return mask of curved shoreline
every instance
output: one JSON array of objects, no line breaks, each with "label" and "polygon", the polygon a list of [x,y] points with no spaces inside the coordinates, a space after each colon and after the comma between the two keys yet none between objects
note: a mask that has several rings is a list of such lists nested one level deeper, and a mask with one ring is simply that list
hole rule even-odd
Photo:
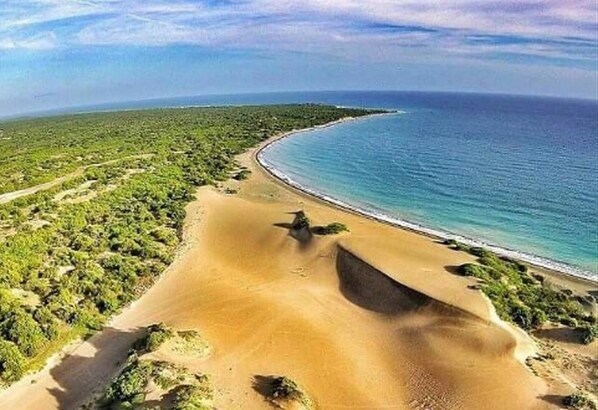
[{"label": "curved shoreline", "polygon": [[375,116],[396,115],[398,111],[383,113],[378,113],[355,118],[349,117],[318,126],[299,130],[295,130],[276,136],[265,141],[254,151],[253,156],[256,163],[265,173],[286,186],[302,194],[336,208],[373,220],[438,240],[453,239],[470,246],[479,246],[503,256],[523,261],[535,267],[542,269],[577,280],[594,285],[598,285],[598,274],[566,263],[539,256],[495,245],[471,238],[466,237],[447,231],[431,228],[405,220],[354,206],[335,198],[318,192],[295,181],[277,169],[263,158],[263,152],[276,143],[288,137],[334,126],[342,123],[370,118]]}]

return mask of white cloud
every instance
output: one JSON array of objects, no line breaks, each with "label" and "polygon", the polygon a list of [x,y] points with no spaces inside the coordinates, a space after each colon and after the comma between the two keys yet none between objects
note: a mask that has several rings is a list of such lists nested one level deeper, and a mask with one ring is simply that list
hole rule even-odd
[{"label": "white cloud", "polygon": [[[0,18],[5,22],[0,28],[0,42],[5,48],[17,48],[55,44],[59,41],[63,46],[82,45],[119,45],[162,46],[172,44],[188,44],[222,48],[241,48],[323,53],[343,58],[367,58],[382,61],[392,61],[415,56],[432,56],[437,58],[452,54],[459,56],[477,56],[494,53],[518,54],[544,58],[587,59],[587,49],[595,45],[595,7],[586,0],[500,0],[491,2],[484,0],[461,0],[448,3],[434,0],[294,0],[249,0],[234,2],[200,2],[192,0],[4,0],[0,6]],[[36,37],[36,28],[51,26],[57,37],[51,40]],[[504,41],[468,41],[478,35],[506,37]],[[588,40],[588,46],[577,44],[567,45],[565,36]],[[530,40],[510,43],[508,37],[521,37]]]}]

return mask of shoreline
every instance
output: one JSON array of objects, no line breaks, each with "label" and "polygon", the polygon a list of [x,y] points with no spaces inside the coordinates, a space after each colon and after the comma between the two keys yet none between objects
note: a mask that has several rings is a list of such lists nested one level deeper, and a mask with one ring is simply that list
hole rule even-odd
[{"label": "shoreline", "polygon": [[275,181],[303,196],[320,202],[337,209],[404,230],[429,238],[442,241],[449,239],[453,239],[470,246],[480,246],[502,256],[525,262],[543,274],[554,275],[563,279],[574,281],[583,285],[598,288],[598,274],[563,262],[551,260],[537,255],[529,254],[512,249],[490,244],[471,238],[464,237],[453,233],[426,227],[419,224],[382,214],[377,214],[349,204],[337,199],[317,192],[292,180],[262,158],[263,152],[274,144],[286,138],[296,135],[345,123],[380,116],[401,114],[398,110],[384,113],[378,113],[357,117],[348,117],[325,124],[314,127],[290,131],[267,139],[257,146],[251,154],[253,160],[261,170]]}]

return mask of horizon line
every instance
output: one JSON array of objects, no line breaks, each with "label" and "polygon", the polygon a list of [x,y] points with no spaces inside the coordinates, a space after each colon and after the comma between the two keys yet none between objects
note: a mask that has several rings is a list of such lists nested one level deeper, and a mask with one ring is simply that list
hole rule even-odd
[{"label": "horizon line", "polygon": [[[421,90],[399,89],[386,90],[382,89],[325,89],[323,90],[296,90],[241,92],[237,93],[212,93],[157,97],[128,100],[106,101],[88,104],[62,106],[49,109],[30,111],[4,116],[0,114],[0,122],[31,118],[41,118],[65,115],[90,114],[94,113],[128,111],[138,111],[156,109],[181,108],[218,107],[261,105],[302,104],[309,104],[309,102],[303,102],[269,103],[265,104],[253,103],[194,104],[186,107],[180,106],[133,107],[134,104],[148,103],[169,100],[173,100],[208,97],[224,97],[262,95],[304,94],[349,93],[397,93],[430,94],[458,94],[488,96],[496,96],[567,100],[594,102],[598,105],[598,98],[541,94],[532,94],[492,92],[445,90]],[[132,105],[128,107],[119,107],[102,109],[102,107],[111,105]]]}]

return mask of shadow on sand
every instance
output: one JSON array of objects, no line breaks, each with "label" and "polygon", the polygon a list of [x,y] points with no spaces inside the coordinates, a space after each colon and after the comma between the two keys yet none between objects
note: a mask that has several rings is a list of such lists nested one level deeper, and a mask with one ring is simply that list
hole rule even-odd
[{"label": "shadow on sand", "polygon": [[119,371],[126,360],[128,352],[134,342],[145,333],[145,328],[139,328],[128,331],[118,330],[107,326],[101,332],[94,335],[86,341],[96,349],[92,356],[68,355],[56,366],[50,370],[50,374],[59,386],[59,388],[52,388],[47,390],[56,398],[60,409],[74,409],[78,408],[90,399],[92,395],[102,391],[112,378]]},{"label": "shadow on sand", "polygon": [[349,301],[365,309],[379,313],[391,315],[407,311],[415,310],[427,305],[432,301],[429,297],[397,282],[382,272],[362,260],[344,248],[339,246],[337,258],[336,268],[340,283],[340,291]]},{"label": "shadow on sand", "polygon": [[564,408],[562,409],[568,408],[563,404],[563,400],[565,396],[549,394],[538,397],[542,400],[546,402],[559,408]]}]

